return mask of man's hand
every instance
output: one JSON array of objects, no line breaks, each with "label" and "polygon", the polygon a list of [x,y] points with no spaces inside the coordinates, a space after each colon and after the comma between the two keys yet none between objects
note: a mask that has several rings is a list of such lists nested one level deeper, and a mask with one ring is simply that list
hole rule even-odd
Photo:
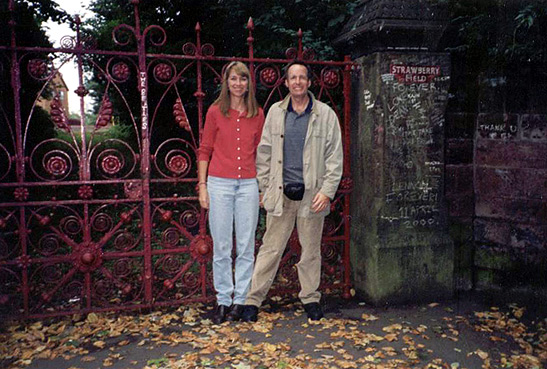
[{"label": "man's hand", "polygon": [[262,209],[264,207],[263,200],[263,196],[264,196],[261,192],[259,195],[259,205]]},{"label": "man's hand", "polygon": [[311,207],[311,211],[315,213],[320,212],[324,210],[329,206],[330,206],[330,198],[325,195],[319,192],[314,196]]},{"label": "man's hand", "polygon": [[205,184],[201,184],[199,187],[199,198],[200,206],[204,209],[209,209],[209,197],[207,189],[207,187]]}]

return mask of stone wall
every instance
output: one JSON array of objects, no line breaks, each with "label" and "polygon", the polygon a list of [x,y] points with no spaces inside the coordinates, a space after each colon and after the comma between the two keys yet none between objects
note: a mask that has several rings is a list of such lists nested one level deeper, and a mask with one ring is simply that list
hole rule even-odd
[{"label": "stone wall", "polygon": [[494,112],[473,114],[452,112],[447,114],[446,192],[451,226],[451,235],[455,242],[456,257],[455,264],[457,285],[458,289],[499,287],[506,288],[547,286],[547,114],[502,114]]}]

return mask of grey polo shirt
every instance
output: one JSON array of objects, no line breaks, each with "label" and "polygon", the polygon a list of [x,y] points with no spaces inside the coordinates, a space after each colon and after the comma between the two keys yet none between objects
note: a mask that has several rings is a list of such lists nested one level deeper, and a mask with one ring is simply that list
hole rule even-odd
[{"label": "grey polo shirt", "polygon": [[283,171],[283,183],[304,183],[303,176],[303,150],[308,128],[308,124],[311,113],[313,103],[311,97],[308,105],[303,113],[299,114],[294,111],[290,100],[285,118],[284,150]]}]

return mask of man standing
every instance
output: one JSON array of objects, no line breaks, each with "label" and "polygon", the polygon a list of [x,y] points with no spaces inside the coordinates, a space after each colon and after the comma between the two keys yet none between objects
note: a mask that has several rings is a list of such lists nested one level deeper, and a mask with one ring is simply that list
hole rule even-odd
[{"label": "man standing", "polygon": [[273,104],[267,115],[260,143],[257,150],[257,175],[261,197],[261,204],[267,212],[266,232],[256,260],[251,286],[246,299],[246,306],[242,317],[243,321],[256,321],[259,308],[266,296],[276,275],[286,244],[296,224],[302,251],[297,267],[301,289],[298,295],[309,318],[317,321],[324,316],[319,302],[321,295],[318,290],[321,272],[321,239],[324,219],[330,210],[330,202],[335,196],[342,174],[343,154],[340,128],[337,116],[329,106],[317,100],[308,90],[311,84],[311,73],[308,67],[300,62],[293,62],[286,68],[285,83],[290,93],[283,101]]}]

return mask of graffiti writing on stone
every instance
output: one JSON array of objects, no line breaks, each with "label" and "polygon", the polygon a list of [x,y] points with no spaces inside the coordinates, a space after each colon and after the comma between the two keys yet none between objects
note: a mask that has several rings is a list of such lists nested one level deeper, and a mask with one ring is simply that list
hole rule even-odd
[{"label": "graffiti writing on stone", "polygon": [[370,91],[369,90],[365,90],[364,93],[364,101],[366,109],[369,110],[373,108],[374,107],[374,103],[372,100],[372,95]]},{"label": "graffiti writing on stone", "polygon": [[518,129],[517,125],[507,124],[502,123],[500,124],[485,123],[483,124],[479,124],[478,127],[479,133],[482,138],[499,139],[508,139],[513,138],[516,136]]},{"label": "graffiti writing on stone", "polygon": [[[384,224],[415,229],[437,227],[442,223],[441,209],[443,180],[443,148],[444,110],[448,93],[449,77],[443,74],[444,66],[432,64],[393,63],[384,65],[391,72],[380,76],[382,85],[381,92],[383,119],[381,119],[385,134],[384,147],[386,158],[383,203],[380,219]],[[375,101],[376,96],[364,97],[370,102]]]}]

